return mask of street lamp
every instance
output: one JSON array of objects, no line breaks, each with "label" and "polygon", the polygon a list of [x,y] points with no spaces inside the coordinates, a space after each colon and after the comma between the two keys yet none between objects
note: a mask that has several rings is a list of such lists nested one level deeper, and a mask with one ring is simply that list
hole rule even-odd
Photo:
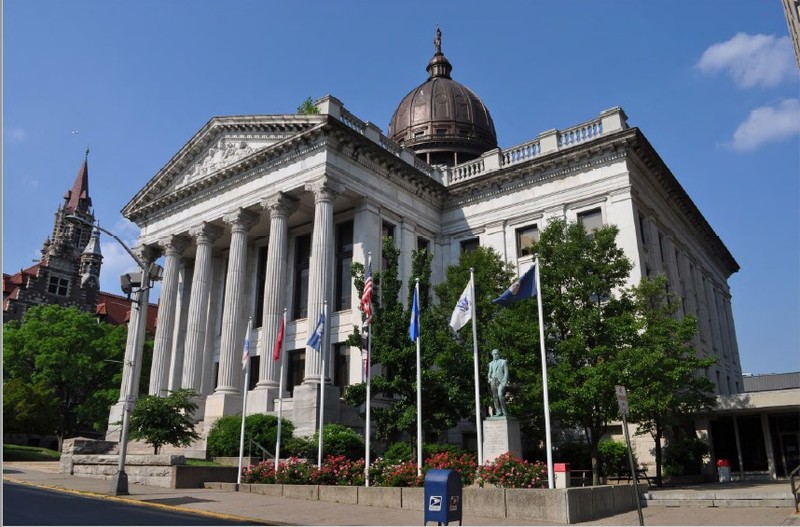
[{"label": "street lamp", "polygon": [[130,415],[138,395],[138,374],[137,369],[141,367],[141,359],[144,345],[149,292],[154,282],[162,279],[163,268],[153,262],[145,263],[117,236],[109,231],[79,216],[73,214],[66,217],[68,221],[85,224],[107,234],[116,240],[134,260],[139,268],[139,272],[127,273],[121,276],[121,286],[123,291],[130,298],[132,292],[135,296],[131,303],[131,309],[123,370],[122,390],[125,395],[121,436],[119,442],[119,462],[117,472],[112,478],[110,492],[115,495],[128,495],[128,481],[125,466]]}]

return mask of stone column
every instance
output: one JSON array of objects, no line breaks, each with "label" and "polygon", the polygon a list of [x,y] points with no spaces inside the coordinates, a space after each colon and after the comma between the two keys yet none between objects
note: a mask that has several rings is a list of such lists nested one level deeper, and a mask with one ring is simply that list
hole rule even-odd
[{"label": "stone column", "polygon": [[199,226],[190,229],[189,234],[196,238],[197,249],[190,301],[187,327],[182,380],[182,388],[193,389],[199,393],[201,386],[201,375],[209,297],[212,284],[212,244],[224,233],[221,228],[208,223],[204,222]]},{"label": "stone column", "polygon": [[246,276],[247,250],[247,233],[258,221],[259,215],[243,209],[239,209],[223,217],[224,221],[231,225],[231,240],[227,271],[223,312],[218,381],[215,393],[239,394],[242,378],[241,355],[246,327],[244,314],[245,306],[243,301]]},{"label": "stone column", "polygon": [[[311,248],[309,276],[308,323],[308,335],[314,331],[325,300],[331,305],[331,294],[332,286],[334,241],[333,232],[333,202],[336,195],[341,192],[341,187],[337,182],[325,176],[320,180],[306,185],[306,189],[314,193],[315,205],[315,212]],[[305,374],[304,383],[318,383],[321,365],[321,353],[327,353],[330,331],[330,314],[329,312],[324,341],[319,351],[309,348],[306,351]]]},{"label": "stone column", "polygon": [[165,266],[159,302],[158,324],[156,330],[150,378],[149,394],[163,396],[167,394],[168,386],[168,378],[171,358],[173,337],[175,322],[179,277],[180,255],[189,246],[190,241],[187,237],[175,235],[158,242],[165,254]]},{"label": "stone column", "polygon": [[[280,323],[286,303],[286,280],[288,265],[288,218],[297,208],[297,200],[283,193],[279,193],[262,200],[261,205],[270,214],[270,230],[266,262],[261,337],[262,342],[259,381],[255,390],[272,390],[276,395],[279,384],[279,365],[272,360],[272,353],[277,337]],[[267,410],[271,410],[274,403],[271,396],[267,402]]]},{"label": "stone column", "polygon": [[131,304],[131,308],[123,367],[123,372],[118,402],[110,408],[109,419],[109,426],[106,437],[107,440],[118,440],[120,435],[120,423],[122,422],[124,406],[128,395],[132,395],[134,399],[138,396],[143,354],[147,316],[147,310],[149,303],[149,278],[143,274],[152,262],[158,257],[158,251],[150,247],[141,247],[136,249],[137,255],[146,268],[136,271],[142,273],[140,288]]},{"label": "stone column", "polygon": [[193,264],[188,266],[186,261],[183,261],[178,273],[178,288],[176,306],[176,315],[172,340],[172,353],[170,359],[170,367],[168,381],[168,391],[174,391],[180,389],[182,384],[182,379],[185,343],[186,327],[187,327],[189,300],[191,292],[191,284],[193,276]]}]

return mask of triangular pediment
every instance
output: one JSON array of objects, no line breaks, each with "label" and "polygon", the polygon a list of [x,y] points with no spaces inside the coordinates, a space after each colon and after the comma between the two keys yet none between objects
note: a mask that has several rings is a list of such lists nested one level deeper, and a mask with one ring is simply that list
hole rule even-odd
[{"label": "triangular pediment", "polygon": [[192,192],[192,188],[202,186],[206,179],[218,177],[221,172],[226,171],[242,162],[319,124],[322,120],[321,116],[273,115],[213,118],[151,179],[123,209],[123,214],[128,217],[144,206],[176,193],[184,194]]}]

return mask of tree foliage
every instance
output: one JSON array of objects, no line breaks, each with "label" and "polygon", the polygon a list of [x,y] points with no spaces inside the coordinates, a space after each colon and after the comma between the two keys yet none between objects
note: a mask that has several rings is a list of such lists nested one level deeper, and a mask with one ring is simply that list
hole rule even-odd
[{"label": "tree foliage", "polygon": [[631,419],[638,424],[638,433],[649,433],[655,442],[656,480],[661,483],[662,454],[661,441],[667,428],[681,425],[688,415],[709,410],[714,406],[713,383],[701,372],[716,362],[715,357],[699,358],[693,346],[693,339],[697,332],[697,320],[692,314],[679,319],[675,315],[680,304],[669,290],[667,280],[662,274],[652,279],[645,279],[632,290],[637,309],[638,334],[635,345],[628,350],[625,363]]},{"label": "tree foliage", "polygon": [[130,438],[143,440],[154,447],[154,453],[158,454],[161,447],[167,444],[178,447],[187,446],[200,437],[195,430],[193,419],[193,413],[199,407],[194,400],[197,395],[192,389],[180,389],[171,392],[165,397],[149,395],[138,400],[130,417]]},{"label": "tree foliage", "polygon": [[[230,415],[222,417],[215,421],[210,430],[207,439],[207,454],[212,457],[229,456],[238,456],[241,436],[241,415]],[[251,439],[266,450],[272,452],[277,442],[277,436],[278,420],[277,416],[266,414],[253,414],[247,416],[245,420],[245,433],[246,441]],[[293,436],[294,426],[292,422],[282,418],[281,433],[282,450],[286,452],[286,442]],[[245,451],[252,451],[246,442]]]},{"label": "tree foliage", "polygon": [[126,328],[97,322],[94,316],[74,308],[65,308],[55,305],[30,307],[26,313],[23,323],[11,322],[4,324],[3,339],[4,419],[6,431],[52,433],[56,435],[60,446],[65,437],[91,430],[97,431],[104,430],[109,408],[119,395],[119,371],[125,348]]},{"label": "tree foliage", "polygon": [[624,359],[623,350],[630,347],[636,332],[633,301],[623,287],[633,265],[616,244],[617,228],[610,225],[588,233],[581,222],[571,223],[559,219],[551,221],[541,233],[539,242],[534,245],[534,250],[539,257],[547,350],[551,355],[548,365],[551,411],[563,424],[584,430],[590,451],[594,484],[600,484],[599,441],[618,414],[614,386],[623,383]]},{"label": "tree foliage", "polygon": [[301,115],[312,115],[319,114],[319,110],[314,103],[311,97],[309,95],[297,109],[297,113]]}]

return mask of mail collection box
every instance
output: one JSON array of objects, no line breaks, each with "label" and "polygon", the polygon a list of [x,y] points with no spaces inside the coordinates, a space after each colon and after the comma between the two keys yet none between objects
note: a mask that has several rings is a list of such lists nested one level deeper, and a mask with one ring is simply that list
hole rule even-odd
[{"label": "mail collection box", "polygon": [[438,524],[448,525],[450,521],[458,520],[460,526],[462,522],[462,483],[460,474],[456,471],[447,469],[430,469],[426,475],[424,485],[424,522],[425,526],[430,521],[434,521]]}]

